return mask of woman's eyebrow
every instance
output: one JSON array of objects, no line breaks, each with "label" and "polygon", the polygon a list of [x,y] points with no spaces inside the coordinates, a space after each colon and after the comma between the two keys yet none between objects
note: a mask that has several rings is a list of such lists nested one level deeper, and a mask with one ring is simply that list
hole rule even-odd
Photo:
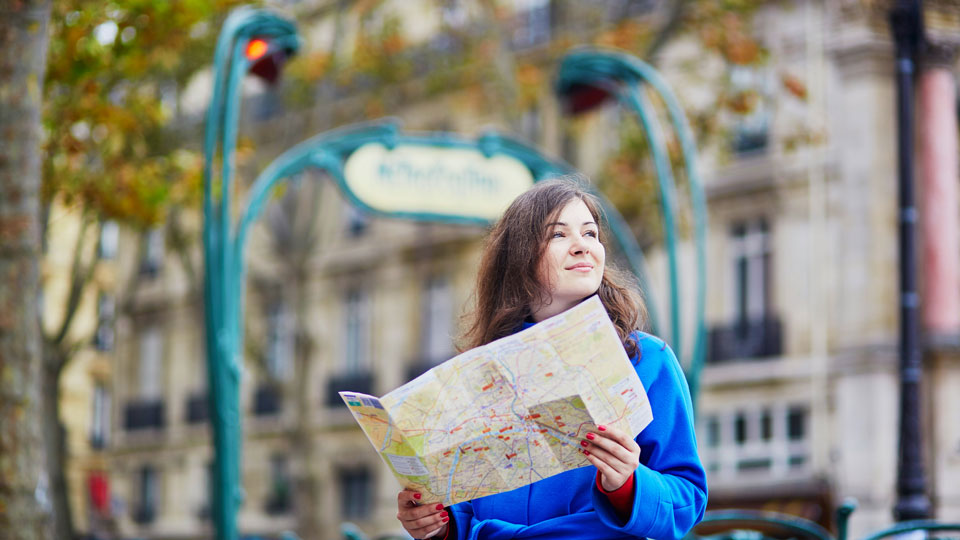
[{"label": "woman's eyebrow", "polygon": [[[557,221],[559,222],[552,222],[547,224],[547,226],[553,226],[557,225],[562,226],[567,226],[567,223]],[[593,221],[587,221],[582,223],[584,224],[582,225],[597,225],[597,223]]]}]

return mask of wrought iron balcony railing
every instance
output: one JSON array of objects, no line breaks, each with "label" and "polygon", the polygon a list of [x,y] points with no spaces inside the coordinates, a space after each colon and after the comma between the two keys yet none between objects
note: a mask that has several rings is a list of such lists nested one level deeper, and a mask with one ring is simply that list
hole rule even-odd
[{"label": "wrought iron balcony railing", "polygon": [[344,404],[338,393],[341,391],[351,391],[369,394],[372,394],[373,386],[373,374],[368,371],[331,376],[327,383],[325,402],[327,406],[334,407]]},{"label": "wrought iron balcony railing", "polygon": [[716,364],[733,361],[773,357],[781,355],[783,351],[783,344],[782,327],[779,318],[772,316],[766,316],[761,318],[743,320],[727,325],[720,325],[712,327],[709,332],[709,346],[708,363]]},{"label": "wrought iron balcony railing", "polygon": [[279,389],[273,385],[261,384],[255,389],[253,408],[253,414],[258,416],[273,415],[280,414],[282,407],[282,395]]},{"label": "wrought iron balcony railing", "polygon": [[141,505],[136,506],[132,517],[134,522],[141,525],[145,525],[153,522],[156,518],[156,510],[154,506],[150,505]]},{"label": "wrought iron balcony railing", "polygon": [[126,430],[131,431],[143,429],[162,429],[165,425],[165,413],[163,400],[159,399],[145,400],[134,401],[126,404],[124,412],[124,426]]},{"label": "wrought iron balcony railing", "polygon": [[204,392],[192,394],[188,396],[186,406],[186,422],[192,424],[205,422],[209,420],[209,404],[208,395]]}]

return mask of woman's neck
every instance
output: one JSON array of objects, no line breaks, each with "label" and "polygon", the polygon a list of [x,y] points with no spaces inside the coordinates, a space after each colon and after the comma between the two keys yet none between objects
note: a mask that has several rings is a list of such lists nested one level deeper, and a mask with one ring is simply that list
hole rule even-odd
[{"label": "woman's neck", "polygon": [[555,300],[548,304],[542,305],[535,309],[531,309],[531,318],[533,321],[538,323],[546,319],[559,314],[571,308],[579,303],[583,299],[571,302],[559,302]]}]

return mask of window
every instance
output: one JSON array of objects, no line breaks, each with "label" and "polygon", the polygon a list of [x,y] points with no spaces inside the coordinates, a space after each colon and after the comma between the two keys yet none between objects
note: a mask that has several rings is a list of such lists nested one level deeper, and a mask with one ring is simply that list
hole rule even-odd
[{"label": "window", "polygon": [[728,243],[730,267],[728,295],[729,319],[711,327],[708,362],[713,363],[737,360],[758,359],[776,357],[783,353],[783,339],[780,319],[773,314],[771,295],[771,242],[767,222],[763,217],[734,223],[730,226]]},{"label": "window", "polygon": [[294,352],[294,320],[285,303],[279,300],[271,305],[267,314],[267,326],[266,367],[271,377],[278,380],[284,380],[289,376],[291,363]]},{"label": "window", "polygon": [[578,154],[577,141],[573,134],[567,129],[565,129],[562,135],[561,142],[561,158],[567,163],[574,166],[578,160]]},{"label": "window", "polygon": [[346,204],[344,216],[346,221],[345,228],[349,237],[357,237],[363,235],[367,230],[369,226],[369,217],[362,210],[351,204]]},{"label": "window", "polygon": [[803,468],[807,462],[807,454],[805,446],[808,431],[807,427],[808,415],[808,408],[801,406],[795,406],[788,409],[787,418],[788,460],[788,466],[792,469],[796,469]]},{"label": "window", "polygon": [[347,293],[344,300],[345,340],[344,347],[343,368],[345,374],[357,374],[367,372],[369,368],[370,319],[369,301],[366,294],[362,289],[354,288]]},{"label": "window", "polygon": [[809,416],[808,407],[804,405],[770,404],[741,409],[728,413],[717,412],[704,415],[700,426],[703,443],[701,450],[704,466],[713,478],[730,481],[761,477],[774,478],[784,478],[806,473],[810,453],[807,424]]},{"label": "window", "polygon": [[365,519],[370,515],[372,495],[372,484],[370,472],[366,467],[358,467],[341,469],[338,475],[342,505],[341,510],[341,518],[361,520]]},{"label": "window", "polygon": [[764,318],[769,309],[770,241],[766,219],[761,219],[736,223],[731,228],[730,247],[733,269],[733,295],[734,321],[740,324]]},{"label": "window", "polygon": [[551,6],[550,0],[515,0],[515,5],[517,10],[516,23],[511,41],[514,48],[521,49],[536,46],[547,42],[551,36]]},{"label": "window", "polygon": [[281,454],[276,454],[271,457],[270,463],[271,473],[271,486],[270,493],[267,500],[265,509],[268,514],[274,515],[289,512],[291,509],[291,482],[288,467],[288,462],[287,457]]},{"label": "window", "polygon": [[139,359],[138,382],[139,396],[144,400],[159,400],[162,396],[162,366],[163,344],[160,329],[156,326],[150,326],[141,331],[139,342]]},{"label": "window", "polygon": [[113,221],[104,221],[101,225],[100,233],[99,256],[102,259],[112,259],[116,257],[118,248],[119,236],[119,227],[117,223]]},{"label": "window", "polygon": [[520,131],[523,137],[528,141],[532,143],[537,143],[540,137],[541,129],[540,111],[538,106],[534,105],[523,111],[520,121]]},{"label": "window", "polygon": [[203,467],[203,499],[197,510],[196,517],[202,521],[209,520],[212,512],[213,496],[213,492],[215,484],[214,475],[214,463],[212,460],[207,462]]},{"label": "window", "polygon": [[750,154],[764,151],[768,145],[769,125],[771,113],[769,98],[771,91],[770,73],[765,69],[747,65],[734,65],[731,69],[729,76],[732,93],[739,106],[733,128],[732,150],[739,154]]},{"label": "window", "polygon": [[452,341],[453,323],[453,302],[451,286],[448,280],[443,277],[434,277],[427,281],[424,292],[422,313],[422,354],[425,361],[434,364],[447,360],[453,349]]},{"label": "window", "polygon": [[92,448],[101,449],[107,445],[109,434],[110,408],[110,398],[105,386],[102,382],[97,382],[94,387],[92,406],[92,414],[90,440]]},{"label": "window", "polygon": [[165,244],[163,229],[156,227],[145,233],[143,257],[141,261],[140,272],[154,277],[162,268]]},{"label": "window", "polygon": [[113,349],[114,341],[115,300],[113,296],[107,293],[100,293],[98,300],[98,322],[96,331],[94,337],[94,344],[95,348],[101,351],[108,351]]},{"label": "window", "polygon": [[441,11],[442,19],[446,25],[452,28],[460,28],[464,26],[468,18],[468,13],[463,0],[447,0],[441,4]]},{"label": "window", "polygon": [[141,524],[148,524],[154,521],[157,515],[158,491],[158,474],[154,467],[150,465],[144,465],[138,472],[138,479],[137,502],[135,506],[133,518],[136,523]]}]

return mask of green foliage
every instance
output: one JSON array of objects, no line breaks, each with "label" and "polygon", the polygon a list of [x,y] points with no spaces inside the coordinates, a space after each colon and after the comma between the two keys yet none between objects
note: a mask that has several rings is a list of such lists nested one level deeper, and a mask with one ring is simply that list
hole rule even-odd
[{"label": "green foliage", "polygon": [[198,70],[211,61],[218,28],[227,11],[241,0],[61,0],[54,3],[43,116],[46,137],[42,195],[47,202],[59,196],[67,204],[78,204],[99,217],[115,219],[137,226],[148,226],[163,221],[171,205],[195,204],[199,199],[201,161],[197,153],[183,147],[182,137],[176,135],[171,125],[176,116],[177,93]]}]

